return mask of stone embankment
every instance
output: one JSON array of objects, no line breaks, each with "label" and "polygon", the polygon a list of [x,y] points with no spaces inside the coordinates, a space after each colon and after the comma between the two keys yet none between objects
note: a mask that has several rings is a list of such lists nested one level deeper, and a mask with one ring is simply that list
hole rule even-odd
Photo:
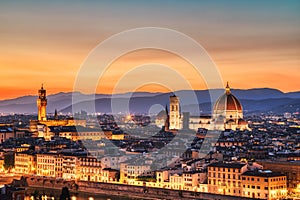
[{"label": "stone embankment", "polygon": [[188,199],[227,200],[237,200],[250,199],[246,198],[234,196],[229,196],[195,192],[190,191],[174,190],[167,189],[128,185],[97,182],[79,181],[78,182],[72,181],[68,181],[60,179],[32,176],[27,176],[22,179],[26,187],[50,188],[57,189],[59,190],[63,187],[67,187],[73,192],[83,193],[100,194],[110,195],[117,196],[124,196],[140,198],[145,199],[181,199],[183,200]]}]

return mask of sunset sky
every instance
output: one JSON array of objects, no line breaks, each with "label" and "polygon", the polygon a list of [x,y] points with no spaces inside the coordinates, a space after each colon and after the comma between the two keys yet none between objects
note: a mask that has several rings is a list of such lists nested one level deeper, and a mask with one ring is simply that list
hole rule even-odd
[{"label": "sunset sky", "polygon": [[[213,1],[145,1],[123,1],[0,1],[0,65],[1,69],[0,80],[0,99],[12,98],[25,95],[36,95],[38,89],[43,82],[48,93],[67,92],[72,91],[75,79],[80,67],[92,49],[96,47],[99,43],[113,35],[126,30],[141,27],[160,27],[172,29],[184,33],[195,40],[204,47],[216,64],[224,81],[229,81],[232,87],[241,89],[269,87],[278,89],[285,92],[300,91],[300,1]],[[112,64],[109,72],[103,80],[99,82],[97,93],[110,93],[118,80],[130,68],[149,63],[159,63],[178,70],[198,89],[206,89],[204,81],[195,77],[193,72],[188,70],[190,65],[179,57],[167,52],[155,50],[142,50],[124,55]],[[163,87],[152,85],[138,88],[139,90],[158,91],[166,91]],[[162,72],[161,76],[165,76],[175,83],[175,89],[186,89]],[[129,85],[123,84],[121,91],[129,91]],[[135,75],[136,81],[144,76]],[[149,76],[158,76],[150,73]]]}]

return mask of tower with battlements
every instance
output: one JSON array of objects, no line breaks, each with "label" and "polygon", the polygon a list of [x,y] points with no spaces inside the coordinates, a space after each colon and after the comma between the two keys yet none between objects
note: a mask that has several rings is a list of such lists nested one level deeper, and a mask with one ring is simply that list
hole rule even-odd
[{"label": "tower with battlements", "polygon": [[38,107],[38,121],[45,121],[47,120],[46,115],[46,108],[47,104],[46,91],[43,87],[43,85],[42,85],[40,90],[38,90],[37,109]]}]

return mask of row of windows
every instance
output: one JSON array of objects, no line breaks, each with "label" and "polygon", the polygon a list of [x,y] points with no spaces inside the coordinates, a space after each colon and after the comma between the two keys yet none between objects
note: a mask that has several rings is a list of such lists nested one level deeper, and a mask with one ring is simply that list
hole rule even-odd
[{"label": "row of windows", "polygon": [[283,189],[287,188],[283,185],[279,186],[270,187],[271,190],[279,189]]},{"label": "row of windows", "polygon": [[[245,192],[244,190],[243,194],[246,195],[248,195],[250,197],[261,197],[261,194],[260,193],[256,193],[252,192],[254,193],[249,192]],[[269,197],[268,196],[268,194],[265,194],[265,198]]]},{"label": "row of windows", "polygon": [[49,175],[53,176],[54,175],[54,171],[49,171],[39,170],[38,169],[37,174],[42,175]]},{"label": "row of windows", "polygon": [[239,173],[242,171],[240,169],[226,168],[212,167],[208,167],[211,169],[209,170],[216,171],[231,172],[235,172]]},{"label": "row of windows", "polygon": [[276,178],[271,178],[270,181],[271,182],[283,181],[286,180],[286,177],[278,177]]},{"label": "row of windows", "polygon": [[53,163],[56,161],[52,159],[51,160],[47,159],[42,159],[38,158],[37,161],[39,163]]},{"label": "row of windows", "polygon": [[141,166],[132,166],[128,165],[127,167],[128,171],[130,169],[140,169],[147,168],[149,167]]},{"label": "row of windows", "polygon": [[[242,192],[240,190],[236,191],[234,188],[233,193],[236,194],[236,193],[240,194]],[[229,188],[228,190],[229,194],[231,191]]]},{"label": "row of windows", "polygon": [[[261,187],[259,186],[251,185],[253,186],[249,185],[243,185],[243,188],[248,188],[257,189],[261,189]],[[267,188],[269,187],[265,187],[265,190],[269,189]]]},{"label": "row of windows", "polygon": [[91,180],[89,179],[94,179],[94,181],[101,181],[101,177],[99,176],[95,176],[94,178],[90,177],[87,176],[87,175],[83,175],[79,178],[82,180],[87,180],[85,179]]},{"label": "row of windows", "polygon": [[47,170],[51,169],[49,170],[54,170],[54,166],[50,165],[52,166],[46,165],[44,165],[40,164],[42,165],[37,165],[38,170],[39,169]]},{"label": "row of windows", "polygon": [[96,132],[86,133],[80,132],[79,134],[76,132],[69,132],[67,133],[60,133],[61,138],[62,137],[71,136],[100,136],[102,135],[98,135],[102,133]]},{"label": "row of windows", "polygon": [[226,177],[229,179],[231,178],[234,179],[238,178],[239,180],[240,176],[241,175],[236,176],[236,174],[227,174],[227,177],[226,175],[225,173],[217,173],[217,177],[215,172],[212,172],[214,173],[209,172],[209,177],[220,178],[221,178],[225,179]]},{"label": "row of windows", "polygon": [[151,175],[153,173],[146,171],[148,172],[144,171],[136,171],[138,172],[132,171],[128,171],[128,174],[132,174],[132,175],[136,174],[140,175],[138,174],[147,174]]},{"label": "row of windows", "polygon": [[28,158],[20,157],[22,158],[16,157],[15,160],[17,162],[28,162]]},{"label": "row of windows", "polygon": [[15,165],[15,169],[20,168],[28,168],[28,166],[26,165]]},{"label": "row of windows", "polygon": [[100,170],[94,169],[81,169],[81,172],[84,173],[100,173]]},{"label": "row of windows", "polygon": [[[247,177],[246,179],[246,177],[242,177],[242,180],[255,181],[255,180],[259,182],[261,181],[261,178],[256,178],[256,179],[252,177],[252,178]],[[280,178],[270,178],[269,180],[270,182],[279,181],[283,181],[287,178],[283,177],[278,177]],[[268,178],[264,178],[264,182],[268,182]]]},{"label": "row of windows", "polygon": [[102,164],[99,162],[82,162],[81,165],[84,166],[99,166]]},{"label": "row of windows", "polygon": [[209,180],[208,183],[212,185],[219,185],[226,184],[227,186],[231,186],[231,183],[233,187],[240,187],[241,185],[241,183],[236,181],[232,181],[232,182],[230,181],[226,181],[228,182],[223,181]]}]

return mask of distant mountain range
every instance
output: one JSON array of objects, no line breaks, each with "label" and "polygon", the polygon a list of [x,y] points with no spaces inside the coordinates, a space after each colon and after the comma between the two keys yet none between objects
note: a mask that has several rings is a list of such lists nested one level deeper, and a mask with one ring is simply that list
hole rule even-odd
[{"label": "distant mountain range", "polygon": [[[245,114],[267,112],[271,111],[275,113],[292,112],[300,111],[300,91],[296,92],[284,93],[276,89],[264,88],[259,88],[257,89],[247,89],[249,90],[231,89],[232,93],[240,100],[244,108]],[[97,112],[108,113],[112,112],[111,107],[113,102],[114,113],[127,111],[135,113],[148,113],[149,109],[154,112],[159,112],[169,101],[169,96],[174,94],[172,93],[160,93],[136,92],[134,93],[128,93],[112,95],[104,94],[96,94],[95,97],[95,108]],[[211,109],[210,94],[212,95],[213,101],[222,94],[224,93],[224,89],[215,89],[213,90],[199,90],[195,91],[183,90],[175,92],[176,95],[180,97],[181,107],[182,112],[190,112],[195,115],[198,108],[203,113],[209,113]],[[84,110],[88,112],[92,112],[91,106],[93,102],[92,99],[93,95],[89,95],[76,92],[70,92],[66,93],[58,93],[47,96],[48,101],[47,112],[53,114],[55,109],[64,113],[72,113],[72,96],[74,93],[75,99],[74,104],[77,110]],[[24,96],[22,97],[0,101],[0,112],[5,113],[37,113],[36,102],[37,96]],[[161,105],[162,106],[152,106],[156,104]]]}]

